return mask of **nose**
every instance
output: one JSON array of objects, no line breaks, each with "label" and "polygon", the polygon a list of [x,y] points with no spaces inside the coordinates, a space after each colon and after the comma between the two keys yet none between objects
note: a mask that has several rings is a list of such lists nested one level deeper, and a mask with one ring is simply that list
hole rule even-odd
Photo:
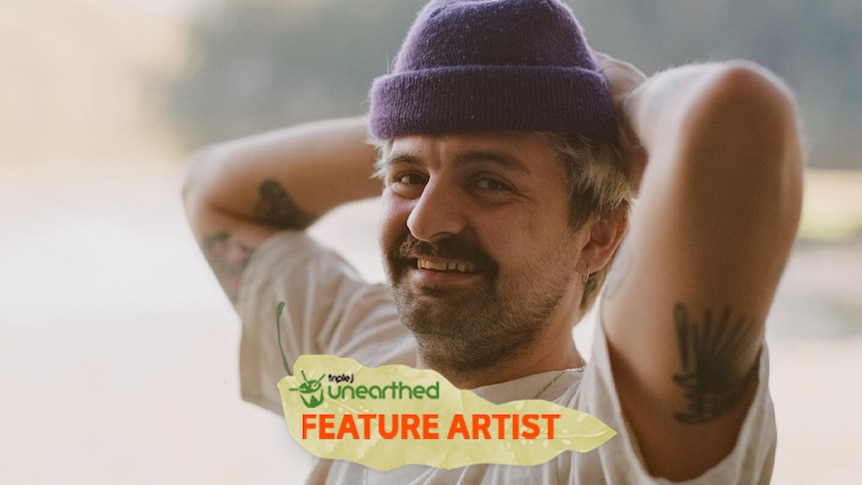
[{"label": "nose", "polygon": [[432,179],[425,186],[422,193],[415,203],[407,220],[407,226],[413,236],[417,239],[430,242],[461,233],[465,229],[466,222],[463,215],[464,205],[459,199],[457,191],[454,187],[446,185],[441,181]]}]

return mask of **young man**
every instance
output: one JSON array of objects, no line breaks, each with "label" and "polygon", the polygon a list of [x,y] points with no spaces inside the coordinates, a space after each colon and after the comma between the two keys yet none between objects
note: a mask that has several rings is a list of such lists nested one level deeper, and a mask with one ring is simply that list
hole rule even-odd
[{"label": "young man", "polygon": [[[648,80],[631,65],[591,52],[570,10],[556,0],[432,0],[417,18],[402,47],[393,72],[374,81],[369,118],[332,120],[239,140],[202,151],[194,158],[184,193],[192,228],[217,276],[244,322],[241,355],[243,398],[280,413],[276,382],[284,375],[273,323],[276,303],[286,301],[284,346],[289,360],[307,353],[350,357],[369,367],[395,363],[434,368],[456,385],[499,403],[522,399],[544,399],[590,413],[613,427],[619,434],[591,454],[564,453],[545,465],[530,467],[476,465],[454,470],[410,466],[383,473],[346,462],[316,461],[311,483],[664,483],[768,483],[775,446],[774,417],[767,387],[768,359],[763,345],[764,323],[796,233],[801,203],[801,154],[793,101],[784,86],[759,66],[743,62],[692,65],[661,73]],[[381,194],[381,182],[383,209],[380,239],[389,285],[368,285],[334,253],[317,245],[302,230],[339,204]],[[616,254],[616,262],[598,307],[599,322],[591,362],[583,362],[570,331],[592,305]],[[629,225],[629,198],[636,192],[639,202]],[[379,147],[366,143],[370,133]]]}]

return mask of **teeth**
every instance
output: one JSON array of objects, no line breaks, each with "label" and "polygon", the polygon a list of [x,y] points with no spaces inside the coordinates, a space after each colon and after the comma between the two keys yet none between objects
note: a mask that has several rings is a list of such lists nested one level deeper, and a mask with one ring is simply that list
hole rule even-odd
[{"label": "teeth", "polygon": [[418,263],[418,269],[426,269],[440,271],[456,271],[464,273],[471,273],[475,272],[475,267],[472,263],[456,262],[433,262],[419,258]]}]

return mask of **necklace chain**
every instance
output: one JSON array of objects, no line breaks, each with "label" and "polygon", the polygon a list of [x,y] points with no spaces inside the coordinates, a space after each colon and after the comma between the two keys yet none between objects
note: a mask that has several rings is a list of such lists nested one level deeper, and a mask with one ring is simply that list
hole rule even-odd
[{"label": "necklace chain", "polygon": [[532,399],[537,399],[555,383],[567,372],[567,370],[563,370],[558,374],[543,387]]}]

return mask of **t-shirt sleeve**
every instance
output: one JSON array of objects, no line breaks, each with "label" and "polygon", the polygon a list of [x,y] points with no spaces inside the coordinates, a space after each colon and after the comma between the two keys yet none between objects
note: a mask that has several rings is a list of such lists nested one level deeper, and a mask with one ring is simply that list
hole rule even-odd
[{"label": "t-shirt sleeve", "polygon": [[276,383],[286,375],[279,346],[276,313],[279,302],[286,302],[280,319],[281,343],[289,367],[302,354],[325,354],[351,358],[368,367],[390,364],[415,365],[415,341],[399,322],[386,285],[367,283],[346,261],[333,251],[324,247],[302,232],[285,231],[270,238],[256,250],[245,271],[240,287],[236,309],[242,322],[242,333],[240,347],[240,380],[243,399],[281,414],[282,409]]},{"label": "t-shirt sleeve", "polygon": [[[606,338],[601,323],[597,322],[591,360],[585,370],[576,406],[580,409],[600,419],[613,428],[619,434],[597,449],[605,483],[654,484],[665,484],[676,483],[650,476],[643,463],[642,456],[625,421],[612,376]],[[768,387],[769,366],[768,350],[764,344],[759,361],[757,390],[732,451],[724,460],[698,478],[680,483],[691,485],[708,485],[722,483],[769,484],[772,472],[776,442],[776,430],[774,410]]]}]

